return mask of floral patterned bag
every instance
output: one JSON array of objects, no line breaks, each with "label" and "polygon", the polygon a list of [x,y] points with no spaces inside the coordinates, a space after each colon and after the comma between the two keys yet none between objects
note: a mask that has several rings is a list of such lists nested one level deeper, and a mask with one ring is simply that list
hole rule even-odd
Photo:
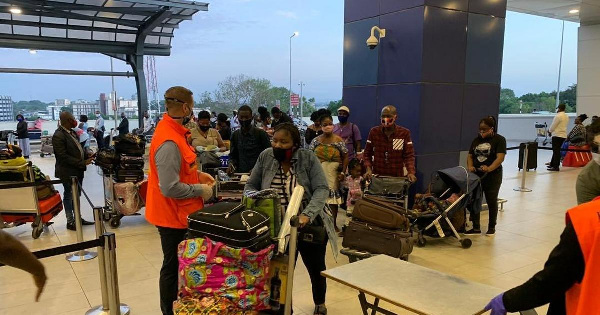
[{"label": "floral patterned bag", "polygon": [[273,253],[273,245],[258,252],[252,252],[247,249],[239,249],[230,247],[220,242],[214,242],[207,238],[186,239],[178,245],[179,269],[179,297],[215,294],[229,299],[242,309],[247,310],[263,310],[269,308],[270,290],[268,280],[269,266]]},{"label": "floral patterned bag", "polygon": [[228,299],[223,297],[214,296],[192,297],[192,296],[179,299],[173,303],[173,310],[175,315],[258,315],[258,311],[244,311],[239,308]]}]

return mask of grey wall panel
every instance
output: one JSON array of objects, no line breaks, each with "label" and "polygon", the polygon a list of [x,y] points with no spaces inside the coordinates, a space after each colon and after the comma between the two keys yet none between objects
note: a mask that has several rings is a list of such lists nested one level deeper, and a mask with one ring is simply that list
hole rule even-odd
[{"label": "grey wall panel", "polygon": [[380,16],[380,27],[387,29],[386,37],[381,40],[378,47],[380,51],[379,74],[379,84],[391,84],[407,82],[417,82],[421,81],[423,42],[423,28],[424,6],[410,9]]},{"label": "grey wall panel", "polygon": [[413,8],[419,6],[423,6],[426,0],[380,0],[380,12],[382,15],[385,14],[402,10]]},{"label": "grey wall panel", "polygon": [[396,123],[407,128],[411,131],[412,140],[418,143],[419,135],[420,111],[422,84],[413,84],[381,85],[378,88],[378,94],[377,107],[380,112],[384,106],[391,105],[396,106],[398,117]]},{"label": "grey wall panel", "polygon": [[468,16],[467,12],[456,11],[427,6],[426,5],[424,17],[423,58],[422,81],[427,82],[439,82],[460,83],[464,82],[465,76],[465,65],[467,36],[466,31]]},{"label": "grey wall panel", "polygon": [[380,117],[380,113],[377,109],[377,86],[363,86],[361,87],[347,87],[343,88],[343,104],[349,107],[351,112],[350,117],[350,121],[359,127],[363,140],[363,148],[367,138],[369,130],[373,127],[379,124]]},{"label": "grey wall panel", "polygon": [[471,13],[469,15],[467,45],[467,52],[465,76],[466,83],[477,83],[500,84],[501,78],[504,37],[505,19]]},{"label": "grey wall panel", "polygon": [[379,24],[379,18],[375,17],[355,22],[345,24],[344,39],[343,82],[343,86],[347,86],[368,85],[377,83],[378,60],[379,46],[373,50],[367,48],[366,41],[369,36],[371,27]]},{"label": "grey wall panel", "polygon": [[418,154],[416,157],[417,174],[418,180],[416,184],[416,191],[421,192],[425,191],[431,181],[431,177],[433,173],[439,170],[452,167],[458,166],[460,161],[460,152],[456,151],[457,152],[449,152],[437,154],[422,155]]},{"label": "grey wall panel", "polygon": [[450,9],[454,10],[467,11],[469,6],[469,0],[426,0],[425,3],[426,5],[433,6]]},{"label": "grey wall panel", "polygon": [[379,15],[379,4],[380,0],[344,0],[344,22],[346,23],[377,16]]},{"label": "grey wall panel", "polygon": [[[507,0],[469,0],[469,12],[495,16],[498,17],[505,17],[506,15]],[[545,2],[544,0],[540,2]],[[552,2],[547,0],[545,1]]]},{"label": "grey wall panel", "polygon": [[468,150],[473,139],[478,136],[478,123],[483,117],[490,116],[498,117],[499,109],[499,105],[500,89],[499,85],[465,85],[464,92],[464,99],[462,115],[462,120],[461,143],[460,150]]},{"label": "grey wall panel", "polygon": [[421,95],[419,127],[419,143],[415,145],[418,149],[419,154],[426,154],[439,153],[453,151],[459,151],[461,131],[463,95],[463,84],[431,84],[425,83],[422,88]]}]

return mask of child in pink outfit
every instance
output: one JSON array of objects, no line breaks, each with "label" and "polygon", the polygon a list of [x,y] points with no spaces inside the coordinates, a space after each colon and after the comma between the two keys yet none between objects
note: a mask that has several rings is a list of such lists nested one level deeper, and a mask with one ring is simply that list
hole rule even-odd
[{"label": "child in pink outfit", "polygon": [[364,179],[362,176],[362,166],[359,160],[355,159],[352,159],[349,164],[348,168],[350,175],[347,176],[345,180],[344,185],[348,189],[347,206],[347,217],[346,221],[345,226],[349,223],[356,201],[360,200],[363,195]]}]

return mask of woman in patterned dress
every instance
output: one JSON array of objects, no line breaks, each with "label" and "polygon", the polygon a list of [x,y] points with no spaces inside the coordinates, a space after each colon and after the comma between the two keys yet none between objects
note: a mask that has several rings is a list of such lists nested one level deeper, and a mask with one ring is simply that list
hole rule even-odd
[{"label": "woman in patterned dress", "polygon": [[333,132],[334,127],[333,118],[329,112],[319,118],[320,123],[323,134],[315,138],[311,143],[309,149],[315,152],[320,161],[327,179],[328,185],[330,190],[330,194],[327,203],[332,210],[336,233],[339,232],[336,220],[337,219],[338,207],[342,202],[339,186],[340,182],[344,180],[344,175],[346,171],[348,163],[348,152],[344,140]]}]

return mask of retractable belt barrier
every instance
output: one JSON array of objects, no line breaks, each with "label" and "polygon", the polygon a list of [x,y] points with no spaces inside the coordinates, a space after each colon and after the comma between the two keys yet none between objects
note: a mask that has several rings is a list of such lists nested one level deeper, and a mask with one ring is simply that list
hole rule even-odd
[{"label": "retractable belt barrier", "polygon": [[[32,253],[36,258],[41,259],[59,255],[66,254],[95,247],[104,247],[105,243],[105,240],[102,236],[101,238],[83,242],[81,243],[77,243],[46,249],[33,252]],[[0,263],[0,267],[5,265]]]},{"label": "retractable belt barrier", "polygon": [[33,187],[43,185],[49,185],[60,184],[64,183],[60,180],[48,180],[50,181],[29,182],[24,182],[5,184],[0,184],[0,190],[5,189],[21,188],[28,187]]}]

